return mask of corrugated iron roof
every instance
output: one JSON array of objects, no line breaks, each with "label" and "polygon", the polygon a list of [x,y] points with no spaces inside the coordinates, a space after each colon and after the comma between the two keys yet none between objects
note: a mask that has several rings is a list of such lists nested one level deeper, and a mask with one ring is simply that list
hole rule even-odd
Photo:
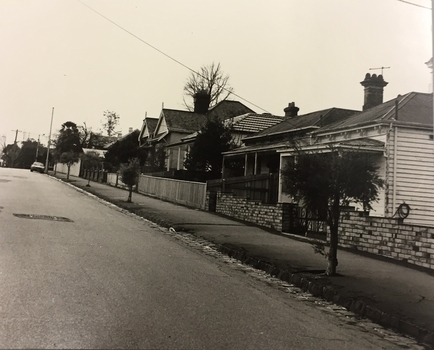
[{"label": "corrugated iron roof", "polygon": [[[411,92],[388,101],[365,111],[349,117],[341,121],[331,124],[316,131],[319,134],[362,126],[371,124],[391,121],[395,121],[396,116],[398,122],[404,124],[412,125],[429,126],[433,126],[433,105],[432,94],[424,93]],[[398,113],[396,114],[395,104],[398,100]]]},{"label": "corrugated iron roof", "polygon": [[232,127],[234,131],[250,133],[256,133],[262,130],[266,129],[279,123],[283,121],[284,117],[279,116],[275,116],[271,114],[266,113],[262,114],[251,113],[247,113],[233,118],[227,121],[232,123]]}]

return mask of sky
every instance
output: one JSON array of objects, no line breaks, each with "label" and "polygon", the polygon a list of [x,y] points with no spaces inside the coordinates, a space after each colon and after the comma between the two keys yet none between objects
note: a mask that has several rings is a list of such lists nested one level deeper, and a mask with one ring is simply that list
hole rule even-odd
[{"label": "sky", "polygon": [[181,0],[0,0],[0,142],[13,143],[17,134],[17,141],[39,138],[46,145],[53,114],[52,134],[56,133],[64,122],[72,121],[79,125],[85,124],[97,133],[102,127],[104,111],[115,111],[121,118],[117,130],[125,134],[130,127],[140,129],[145,115],[158,117],[162,108],[184,109],[183,87],[191,71],[212,63],[220,63],[225,74],[229,75],[229,83],[239,97],[232,96],[258,113],[268,112],[277,115],[284,115],[283,109],[292,101],[300,108],[299,114],[335,107],[361,110],[363,103],[363,88],[360,84],[366,73],[382,73],[370,68],[389,67],[382,72],[388,84],[384,91],[384,102],[411,91],[430,92],[431,74],[425,63],[432,57],[431,0],[408,0],[417,6],[398,0]]}]

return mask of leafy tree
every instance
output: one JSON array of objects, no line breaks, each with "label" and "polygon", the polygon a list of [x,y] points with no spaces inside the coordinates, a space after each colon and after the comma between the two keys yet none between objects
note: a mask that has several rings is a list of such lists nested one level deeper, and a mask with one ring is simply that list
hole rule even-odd
[{"label": "leafy tree", "polygon": [[15,142],[14,144],[10,144],[6,145],[3,149],[3,153],[2,158],[4,161],[6,166],[9,167],[13,167],[15,166],[15,162],[18,157],[20,153],[21,149]]},{"label": "leafy tree", "polygon": [[139,143],[138,138],[140,131],[136,130],[131,133],[120,139],[113,144],[109,147],[105,156],[105,160],[117,169],[122,163],[128,163],[129,159],[134,158],[138,158],[141,164],[143,165],[146,159],[147,155],[147,151],[144,149],[139,147]]},{"label": "leafy tree", "polygon": [[360,203],[366,211],[372,209],[371,203],[378,199],[379,189],[383,188],[383,181],[377,173],[377,169],[374,165],[373,156],[365,152],[359,151],[340,151],[335,147],[331,146],[328,152],[320,153],[305,152],[296,147],[296,155],[293,162],[287,165],[282,171],[284,183],[284,191],[292,196],[302,204],[309,212],[326,221],[330,230],[330,245],[327,255],[328,263],[326,275],[334,275],[338,264],[337,255],[339,220],[342,206],[346,206],[350,203]]},{"label": "leafy tree", "polygon": [[131,158],[128,163],[124,164],[121,165],[120,173],[121,175],[121,181],[127,185],[129,190],[129,194],[128,197],[127,202],[130,203],[132,202],[132,196],[133,186],[137,184],[140,174],[140,163],[138,158]]},{"label": "leafy tree", "polygon": [[105,119],[105,123],[103,123],[103,128],[107,133],[108,136],[112,136],[115,131],[116,126],[120,123],[119,122],[120,117],[116,112],[105,110],[107,111],[104,111],[103,115]]},{"label": "leafy tree", "polygon": [[[102,163],[102,159],[99,157],[98,153],[94,152],[90,152],[81,154],[81,158],[84,169],[94,169],[98,170],[99,169],[99,165]],[[88,182],[87,187],[90,187],[90,177],[89,175]]]},{"label": "leafy tree", "polygon": [[93,132],[91,128],[87,127],[86,123],[83,123],[83,125],[78,127],[80,136],[80,144],[82,148],[87,148],[104,149],[106,144],[107,144],[107,136],[102,135],[101,133],[97,133]]},{"label": "leafy tree", "polygon": [[71,152],[81,153],[82,149],[80,139],[80,133],[78,128],[76,124],[70,121],[66,121],[68,122],[63,123],[57,137],[55,141],[56,152],[60,155],[66,152]]},{"label": "leafy tree", "polygon": [[[228,98],[233,91],[233,89],[228,85],[229,76],[224,74],[219,63],[217,64],[213,63],[207,66],[202,66],[198,72],[192,72],[184,86],[184,95],[190,97],[194,98],[197,93],[206,92],[210,97],[210,107],[214,106],[219,102]],[[193,110],[193,107],[191,103],[187,103],[184,98],[184,104],[189,110]]]},{"label": "leafy tree", "polygon": [[64,152],[60,155],[59,162],[67,165],[68,170],[67,173],[67,180],[69,180],[70,171],[70,167],[75,163],[79,161],[80,157],[80,154],[76,152],[72,151],[67,151],[69,152]]},{"label": "leafy tree", "polygon": [[210,118],[198,133],[193,145],[184,163],[186,170],[198,172],[211,172],[213,177],[219,177],[221,174],[223,157],[221,153],[227,151],[233,146],[231,131],[231,127],[226,125],[220,120],[216,118]]},{"label": "leafy tree", "polygon": [[24,141],[23,140],[22,145],[15,162],[15,167],[23,168],[27,169],[30,168],[31,164],[36,160],[36,151],[38,146],[38,142],[34,140],[30,139],[26,140],[28,141]]}]

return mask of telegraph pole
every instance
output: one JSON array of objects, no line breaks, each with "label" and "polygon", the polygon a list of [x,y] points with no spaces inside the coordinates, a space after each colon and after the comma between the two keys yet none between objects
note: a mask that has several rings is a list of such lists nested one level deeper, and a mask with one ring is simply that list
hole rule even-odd
[{"label": "telegraph pole", "polygon": [[51,116],[50,129],[49,133],[47,149],[47,153],[45,167],[45,173],[48,173],[48,168],[49,156],[51,140],[52,125],[54,113],[54,107],[52,107],[52,112]]}]

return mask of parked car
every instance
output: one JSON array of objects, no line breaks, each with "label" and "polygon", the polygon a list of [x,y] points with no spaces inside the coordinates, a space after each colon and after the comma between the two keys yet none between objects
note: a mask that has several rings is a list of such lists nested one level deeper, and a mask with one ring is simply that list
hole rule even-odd
[{"label": "parked car", "polygon": [[35,162],[31,164],[30,170],[31,172],[36,171],[41,172],[39,173],[44,173],[45,167],[43,163],[39,162]]}]

